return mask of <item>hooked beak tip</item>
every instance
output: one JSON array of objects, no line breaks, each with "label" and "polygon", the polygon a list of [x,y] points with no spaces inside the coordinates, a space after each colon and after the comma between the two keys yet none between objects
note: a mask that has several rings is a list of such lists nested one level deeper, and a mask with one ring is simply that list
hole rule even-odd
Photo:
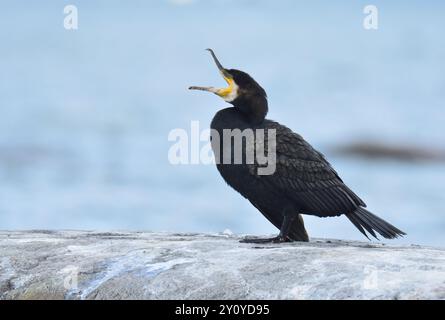
[{"label": "hooked beak tip", "polygon": [[213,50],[209,48],[205,49],[210,52],[215,63],[220,71],[223,72],[225,71],[224,67],[223,67],[217,58]]}]

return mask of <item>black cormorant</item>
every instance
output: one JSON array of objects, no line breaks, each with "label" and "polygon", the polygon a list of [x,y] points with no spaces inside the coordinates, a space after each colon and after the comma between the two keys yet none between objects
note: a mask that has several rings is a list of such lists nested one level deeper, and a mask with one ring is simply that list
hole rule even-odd
[{"label": "black cormorant", "polygon": [[[264,239],[247,239],[242,241],[256,243],[298,241],[309,241],[301,214],[314,215],[320,217],[330,217],[344,215],[354,224],[357,229],[367,237],[366,231],[377,239],[376,232],[389,240],[406,234],[402,231],[365,209],[366,205],[352,190],[347,187],[334,169],[321,153],[315,149],[299,135],[283,125],[265,118],[268,111],[268,102],[265,90],[247,73],[234,69],[225,69],[220,63],[211,49],[207,49],[211,54],[221,74],[228,84],[228,88],[201,87],[193,86],[188,89],[208,91],[214,93],[234,106],[217,112],[212,121],[212,147],[217,163],[217,169],[227,183],[247,199],[273,224],[281,231],[277,237]],[[256,161],[248,163],[245,156],[239,164],[222,160],[223,153],[228,151],[230,160],[234,158],[234,146],[232,142],[215,144],[213,136],[216,132],[219,136],[218,142],[223,137],[225,129],[232,130],[258,129],[275,130],[275,169],[272,175],[258,175],[258,169],[262,166]],[[259,145],[245,140],[242,146],[243,153],[250,149],[257,149]],[[264,144],[268,143],[266,138]]]}]

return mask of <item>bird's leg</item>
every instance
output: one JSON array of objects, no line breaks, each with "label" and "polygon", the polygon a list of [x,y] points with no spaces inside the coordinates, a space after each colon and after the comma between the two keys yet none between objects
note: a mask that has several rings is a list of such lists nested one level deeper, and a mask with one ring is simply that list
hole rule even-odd
[{"label": "bird's leg", "polygon": [[266,243],[278,243],[289,242],[293,241],[288,238],[289,232],[293,222],[298,216],[296,213],[288,209],[284,209],[284,214],[283,221],[281,226],[279,235],[275,237],[271,238],[264,238],[248,239],[244,239],[239,242],[246,243],[255,243],[259,244]]},{"label": "bird's leg", "polygon": [[282,242],[286,241],[287,238],[288,240],[288,236],[293,222],[297,217],[297,214],[293,213],[287,213],[285,210],[285,213],[283,221],[278,238],[280,238],[284,240]]}]

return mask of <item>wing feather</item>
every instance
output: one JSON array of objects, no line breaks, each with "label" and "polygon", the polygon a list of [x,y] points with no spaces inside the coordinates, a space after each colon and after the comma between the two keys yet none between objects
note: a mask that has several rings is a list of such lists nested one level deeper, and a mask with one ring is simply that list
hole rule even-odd
[{"label": "wing feather", "polygon": [[[321,153],[316,150],[299,135],[277,122],[266,120],[265,124],[266,136],[267,137],[267,129],[276,129],[276,169],[275,173],[271,175],[257,176],[260,181],[268,185],[278,192],[283,193],[294,202],[303,213],[309,213],[320,216],[334,216],[354,211],[359,206],[366,206],[364,202],[347,187],[334,169]],[[252,165],[256,169],[260,166],[256,163]],[[265,142],[265,150],[267,150],[267,138]],[[256,170],[248,170],[253,174]]]}]

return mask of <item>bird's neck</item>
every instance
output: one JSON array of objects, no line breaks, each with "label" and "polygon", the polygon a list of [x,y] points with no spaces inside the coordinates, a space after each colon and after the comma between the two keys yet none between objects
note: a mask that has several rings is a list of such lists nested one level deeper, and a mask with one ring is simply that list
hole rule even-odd
[{"label": "bird's neck", "polygon": [[263,122],[268,112],[268,106],[267,99],[260,97],[256,97],[252,99],[240,99],[234,104],[237,109],[245,116],[249,123],[254,124],[254,125],[259,124]]}]

